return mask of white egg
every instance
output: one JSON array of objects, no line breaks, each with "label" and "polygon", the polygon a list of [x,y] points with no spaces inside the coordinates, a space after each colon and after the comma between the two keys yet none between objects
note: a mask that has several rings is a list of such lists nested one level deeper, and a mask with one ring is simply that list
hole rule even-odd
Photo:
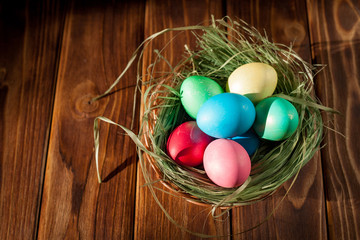
[{"label": "white egg", "polygon": [[249,98],[253,103],[257,103],[263,99],[272,95],[276,88],[277,82],[277,74],[274,68],[268,64],[257,62],[252,63],[248,63],[241,66],[232,72],[228,79],[227,86],[227,91],[233,93],[237,93],[245,96]]}]

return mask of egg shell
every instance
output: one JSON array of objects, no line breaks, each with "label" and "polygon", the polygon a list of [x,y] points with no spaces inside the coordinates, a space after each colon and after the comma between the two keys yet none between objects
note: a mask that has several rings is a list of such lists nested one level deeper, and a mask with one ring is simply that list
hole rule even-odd
[{"label": "egg shell", "polygon": [[251,163],[249,155],[243,147],[235,141],[227,139],[217,139],[210,143],[206,149],[204,155],[204,168],[206,173],[211,180],[216,184],[222,187],[226,188],[230,188],[237,187],[243,184],[250,175],[251,167]]},{"label": "egg shell", "polygon": [[181,102],[185,110],[189,116],[195,119],[199,110],[203,103],[211,97],[224,92],[224,91],[218,83],[211,79],[203,76],[190,76],[184,80],[180,88]]},{"label": "egg shell", "polygon": [[243,147],[244,147],[248,154],[251,156],[255,153],[259,146],[260,142],[259,138],[257,134],[252,131],[254,130],[250,130],[240,136],[237,136],[230,139],[238,143]]},{"label": "egg shell", "polygon": [[295,107],[288,101],[282,98],[276,97],[272,97],[263,100],[257,104],[256,109],[256,119],[253,127],[255,131],[261,138],[269,140],[276,141],[283,140],[291,136],[296,130],[298,126],[299,122],[299,116],[297,111]]},{"label": "egg shell", "polygon": [[250,129],[255,119],[255,108],[252,102],[247,98],[241,95],[233,93],[222,93],[214,96],[204,103],[200,109],[197,116],[197,123],[200,129],[207,134],[216,138],[229,138],[241,135]]},{"label": "egg shell", "polygon": [[227,86],[227,92],[229,92],[241,94],[249,98],[253,103],[257,103],[263,99],[272,95],[276,88],[277,84],[277,74],[274,68],[268,64],[257,62],[242,65],[231,73],[228,79]]},{"label": "egg shell", "polygon": [[168,139],[167,144],[167,151],[170,157],[176,162],[181,165],[193,167],[202,164],[203,160],[203,155],[207,145],[214,139],[200,130],[195,121],[189,121],[184,123],[183,123],[173,130]]}]

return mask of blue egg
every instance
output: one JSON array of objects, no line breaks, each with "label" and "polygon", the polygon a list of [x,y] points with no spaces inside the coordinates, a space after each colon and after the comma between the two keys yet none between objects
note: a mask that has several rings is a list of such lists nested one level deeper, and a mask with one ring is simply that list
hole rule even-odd
[{"label": "blue egg", "polygon": [[196,120],[199,127],[202,131],[211,136],[217,138],[229,138],[242,135],[250,129],[254,122],[255,118],[255,108],[252,102],[247,97],[234,93],[221,93],[210,98],[200,107]]},{"label": "blue egg", "polygon": [[240,136],[238,136],[231,138],[230,139],[235,141],[245,148],[245,149],[250,156],[254,154],[258,147],[259,147],[260,141],[257,135],[251,130],[248,131]]}]

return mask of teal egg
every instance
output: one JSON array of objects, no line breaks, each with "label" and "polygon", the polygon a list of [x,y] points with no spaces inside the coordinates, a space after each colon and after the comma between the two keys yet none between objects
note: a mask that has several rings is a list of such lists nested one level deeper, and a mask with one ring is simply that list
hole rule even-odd
[{"label": "teal egg", "polygon": [[256,112],[256,117],[253,128],[260,138],[274,141],[278,141],[283,140],[291,136],[296,130],[298,126],[299,122],[299,116],[297,111],[295,107],[288,101],[284,99],[277,97],[271,97],[263,100],[257,104],[255,108]]},{"label": "teal egg", "polygon": [[225,92],[218,83],[211,79],[203,76],[190,76],[184,80],[180,88],[181,102],[185,110],[188,114],[192,118],[196,119],[198,112],[200,108],[203,104],[205,102],[210,98],[216,95]]}]

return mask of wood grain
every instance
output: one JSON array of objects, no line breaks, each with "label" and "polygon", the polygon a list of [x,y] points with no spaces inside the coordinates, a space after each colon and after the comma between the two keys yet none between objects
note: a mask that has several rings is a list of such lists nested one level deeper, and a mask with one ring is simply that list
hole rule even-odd
[{"label": "wood grain", "polygon": [[[327,239],[325,212],[320,155],[318,153],[301,171],[299,176],[291,190],[272,217],[261,226],[251,231],[236,236],[235,239]],[[236,1],[229,0],[227,3],[227,14],[232,17],[239,17],[257,28],[261,32],[265,31],[271,41],[288,45],[294,41],[294,49],[301,57],[309,62],[311,61],[310,57],[308,27],[306,15],[306,6],[304,1],[247,1],[240,4]],[[291,180],[289,180],[271,197],[259,203],[250,206],[234,209],[232,217],[233,221],[232,225],[234,234],[245,231],[263,221],[278,205],[291,184]]]},{"label": "wood grain", "polygon": [[[222,16],[222,5],[221,1],[171,1],[149,0],[146,6],[145,31],[145,36],[149,36],[154,33],[168,27],[176,27],[188,25],[193,25],[208,21],[213,13],[217,19]],[[147,188],[142,186],[145,182],[139,167],[138,173],[135,226],[134,239],[200,239],[182,230],[168,220],[153,198],[150,192]],[[229,217],[222,222],[216,222],[209,214],[211,208],[198,206],[186,201],[158,191],[156,191],[157,196],[161,203],[172,218],[182,226],[191,231],[211,235],[225,235],[229,233]],[[167,51],[163,52],[164,56],[174,65],[184,56],[184,43],[194,48],[194,40],[189,32],[180,35],[167,47]],[[144,54],[143,70],[154,60],[154,54],[151,49],[161,49],[177,34],[173,32],[159,37],[158,37]],[[165,65],[161,65],[160,71],[168,71]],[[165,189],[160,184],[156,186]]]},{"label": "wood grain", "polygon": [[322,151],[322,156],[326,197],[327,217],[330,239],[360,239],[360,233],[359,229],[360,223],[360,163],[359,136],[360,128],[358,122],[360,115],[360,90],[359,83],[360,77],[359,72],[360,60],[360,26],[359,11],[360,5],[359,1],[311,1],[307,2],[309,17],[313,59],[315,63],[326,64],[326,68],[318,75],[316,81],[318,94],[324,104],[340,111],[341,115],[336,115],[332,118],[324,115],[328,125],[336,131],[328,131],[324,142],[325,146]]},{"label": "wood grain", "polygon": [[63,23],[63,10],[58,1],[1,1],[0,6],[0,215],[1,219],[0,232],[0,239],[31,239],[35,237],[37,228],[46,153],[48,145],[49,132],[56,80],[58,49],[61,38]]},{"label": "wood grain", "polygon": [[142,42],[145,5],[140,2],[78,1],[72,3],[70,10],[67,12],[58,78],[46,171],[43,197],[39,227],[39,239],[129,239],[133,235],[136,164],[135,145],[118,129],[103,123],[100,126],[100,169],[105,183],[100,185],[97,181],[93,147],[93,127],[94,117],[102,115],[130,128],[136,79],[136,68],[132,68],[116,88],[115,93],[108,97],[92,103],[88,102],[94,97],[104,92],[112,83],[125,67],[133,51]]},{"label": "wood grain", "polygon": [[[96,116],[102,115],[130,128],[137,69],[131,68],[110,96],[90,104],[91,98],[105,91],[124,68],[135,49],[145,37],[165,28],[196,24],[207,22],[213,13],[216,19],[226,15],[243,19],[260,30],[264,29],[271,40],[288,45],[295,40],[294,48],[306,61],[327,65],[316,77],[316,93],[324,104],[342,112],[334,117],[324,114],[327,125],[335,130],[326,132],[323,148],[301,171],[295,184],[272,218],[257,228],[246,233],[218,239],[360,239],[360,174],[359,125],[357,121],[360,117],[359,59],[360,49],[360,1],[354,0],[238,1],[234,0],[164,1],[160,0],[112,1],[71,1],[44,1],[22,0],[0,2],[0,219],[0,239],[200,239],[173,225],[160,209],[147,188],[136,160],[136,147],[119,128],[100,123],[100,168],[104,183],[99,185],[97,181],[93,147],[93,121]],[[179,224],[192,231],[219,236],[244,231],[264,220],[277,205],[290,186],[289,180],[271,198],[251,206],[237,208],[220,223],[208,216],[209,208],[201,207],[157,191],[157,196],[168,212]],[[193,46],[192,34],[186,33],[174,39],[164,54],[173,64],[182,57],[185,43]],[[149,49],[161,49],[175,34],[162,35]],[[155,53],[148,50],[144,54],[143,68],[151,63]]]}]

